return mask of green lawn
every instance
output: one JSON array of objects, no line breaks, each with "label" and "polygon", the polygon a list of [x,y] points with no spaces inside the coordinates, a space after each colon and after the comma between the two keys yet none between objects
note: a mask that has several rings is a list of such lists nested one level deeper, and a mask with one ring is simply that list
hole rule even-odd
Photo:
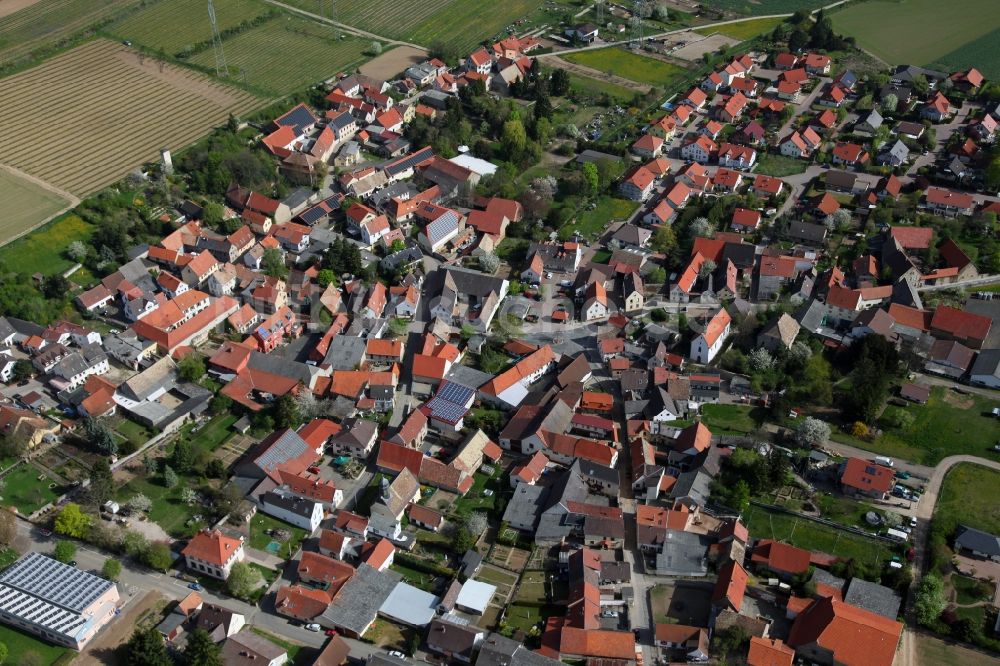
[{"label": "green lawn", "polygon": [[807,550],[823,552],[844,558],[853,558],[861,562],[883,566],[892,556],[894,551],[881,542],[834,528],[806,519],[752,505],[745,516],[745,522],[752,537],[777,539]]},{"label": "green lawn", "polygon": [[586,238],[596,237],[614,220],[623,220],[632,215],[638,206],[638,202],[606,196],[602,196],[597,202],[597,206],[592,210],[585,209],[579,212],[575,221],[562,227],[559,231],[559,236],[564,239],[571,238],[574,232]]},{"label": "green lawn", "polygon": [[2,502],[7,505],[15,506],[21,514],[28,515],[57,498],[61,491],[60,487],[49,488],[54,482],[40,469],[28,463],[22,463],[3,478],[2,497]]},{"label": "green lawn", "polygon": [[165,488],[157,477],[155,481],[142,477],[136,477],[118,490],[117,497],[119,502],[126,501],[134,495],[142,493],[152,501],[152,508],[147,515],[149,519],[160,525],[167,533],[176,538],[184,538],[189,537],[206,524],[204,520],[194,521],[187,525],[190,518],[201,513],[199,505],[189,505],[180,499],[180,493],[185,483],[183,476],[178,485],[171,489]]},{"label": "green lawn", "polygon": [[214,417],[196,432],[188,434],[196,452],[211,452],[222,446],[234,433],[231,426],[239,419],[238,415],[231,413],[225,413]]},{"label": "green lawn", "polygon": [[804,172],[808,166],[808,162],[782,155],[767,153],[759,153],[758,160],[758,165],[754,173],[778,177],[783,177]]},{"label": "green lawn", "polygon": [[506,626],[515,630],[521,630],[527,633],[535,626],[543,623],[550,616],[563,614],[560,607],[552,605],[539,607],[516,604],[512,604],[507,607],[504,623]]},{"label": "green lawn", "polygon": [[771,32],[778,24],[782,23],[784,19],[780,18],[762,18],[714,27],[707,27],[694,30],[694,32],[704,35],[709,35],[717,33],[742,41],[750,39],[764,33]]},{"label": "green lawn", "polygon": [[685,76],[687,72],[686,68],[657,59],[634,53],[618,47],[608,47],[610,48],[572,53],[561,57],[567,61],[640,83],[661,88],[668,87],[674,81]]},{"label": "green lawn", "polygon": [[956,592],[955,602],[960,605],[965,605],[992,598],[992,593],[985,595],[981,594],[980,585],[980,581],[969,577],[956,574],[952,574],[949,581]]},{"label": "green lawn", "polygon": [[743,434],[757,432],[759,429],[753,417],[756,408],[748,405],[722,404],[704,404],[702,408],[702,422],[715,434]]},{"label": "green lawn", "polygon": [[942,484],[934,514],[934,522],[942,524],[946,534],[950,535],[959,523],[995,534],[1000,534],[1000,502],[997,502],[997,490],[1000,486],[1000,472],[972,463],[963,463],[953,467],[946,476]]},{"label": "green lawn", "polygon": [[428,592],[434,592],[434,575],[411,568],[405,565],[394,562],[390,568],[403,576],[403,580],[411,585]]},{"label": "green lawn", "polygon": [[[88,242],[93,230],[92,226],[76,215],[70,214],[59,218],[35,231],[0,248],[0,263],[10,271],[30,275],[36,272],[51,274],[64,271],[73,266],[74,262],[62,255],[65,250],[73,241]],[[75,275],[73,279],[79,281],[80,277]]]},{"label": "green lawn", "polygon": [[[888,445],[905,446],[913,450],[907,458],[928,465],[933,465],[948,455],[967,454],[999,459],[998,455],[989,449],[1000,440],[1000,419],[987,415],[996,404],[996,400],[972,394],[961,395],[942,387],[934,387],[927,405],[910,404],[904,407],[892,405],[887,407],[882,417],[883,421],[900,409],[914,416],[913,424],[903,429],[886,429],[882,437],[874,445],[878,447]],[[876,450],[872,445],[864,447]]]},{"label": "green lawn", "polygon": [[144,426],[134,421],[127,419],[123,419],[116,423],[114,428],[117,432],[137,446],[144,444],[155,435]]},{"label": "green lawn", "polygon": [[[868,2],[854,3],[831,14],[835,31],[856,38],[858,45],[891,64],[907,63],[921,65],[933,62],[1000,28],[1000,17],[994,0],[956,0],[946,3],[935,0],[903,0],[899,1],[873,0]],[[992,58],[996,57],[996,42],[992,42]],[[966,67],[981,63],[967,62]]]},{"label": "green lawn", "polygon": [[249,546],[259,550],[265,550],[269,543],[274,539],[267,534],[267,530],[282,529],[291,532],[291,538],[286,542],[282,543],[280,550],[274,554],[280,557],[288,557],[296,552],[302,540],[307,536],[304,529],[294,526],[262,513],[258,512],[251,520]]},{"label": "green lawn", "polygon": [[[500,494],[504,489],[502,485],[503,470],[496,465],[493,478],[478,471],[474,476],[474,484],[466,495],[457,500],[454,507],[455,512],[463,515],[476,511],[483,511],[490,515],[496,507]],[[493,490],[492,496],[484,496],[483,491],[487,489]]]},{"label": "green lawn", "polygon": [[871,529],[864,519],[866,513],[873,510],[881,514],[882,510],[865,503],[842,497],[830,495],[818,495],[817,503],[820,509],[822,517],[849,526]]},{"label": "green lawn", "polygon": [[494,569],[482,568],[480,573],[476,575],[476,579],[480,581],[497,585],[512,585],[517,581],[517,577],[513,575],[508,575],[500,572]]},{"label": "green lawn", "polygon": [[575,90],[579,94],[587,94],[597,96],[605,94],[618,101],[627,101],[632,99],[635,95],[635,91],[613,83],[574,73],[570,73],[570,81],[571,89]]},{"label": "green lawn", "polygon": [[54,664],[64,656],[71,653],[69,649],[53,645],[27,634],[14,629],[6,625],[0,625],[0,642],[7,646],[9,658],[6,663],[15,664],[35,664],[41,666],[48,666]]}]

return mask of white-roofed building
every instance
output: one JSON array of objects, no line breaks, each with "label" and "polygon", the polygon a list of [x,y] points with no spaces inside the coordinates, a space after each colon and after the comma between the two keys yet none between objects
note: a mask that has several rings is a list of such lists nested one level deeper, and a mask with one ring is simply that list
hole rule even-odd
[{"label": "white-roofed building", "polygon": [[379,608],[379,614],[393,621],[410,626],[423,627],[427,625],[434,619],[440,599],[436,596],[400,581]]},{"label": "white-roofed building", "polygon": [[489,604],[496,592],[496,586],[470,579],[464,583],[456,600],[456,607],[467,612],[483,615]]},{"label": "white-roofed building", "polygon": [[449,159],[450,162],[454,163],[482,176],[492,176],[497,170],[497,166],[488,161],[476,157],[468,153],[464,153]]},{"label": "white-roofed building", "polygon": [[[101,628],[114,618],[119,595],[116,584],[36,552],[24,556],[0,575],[0,621],[39,636],[47,641],[79,650],[89,643]],[[18,655],[12,654],[15,662]]]}]

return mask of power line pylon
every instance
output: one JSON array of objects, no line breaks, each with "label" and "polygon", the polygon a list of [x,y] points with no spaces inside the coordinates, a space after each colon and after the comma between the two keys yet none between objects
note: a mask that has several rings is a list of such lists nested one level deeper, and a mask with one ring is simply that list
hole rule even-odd
[{"label": "power line pylon", "polygon": [[213,47],[216,63],[217,75],[221,77],[228,77],[228,69],[226,64],[222,41],[218,28],[213,0],[208,0],[207,6],[213,37]]}]

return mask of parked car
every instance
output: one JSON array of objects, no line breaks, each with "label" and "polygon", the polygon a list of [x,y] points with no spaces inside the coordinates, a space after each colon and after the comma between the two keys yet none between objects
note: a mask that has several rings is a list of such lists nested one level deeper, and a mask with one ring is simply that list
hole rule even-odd
[{"label": "parked car", "polygon": [[912,528],[913,528],[917,527],[918,521],[917,517],[915,516],[911,516],[910,519],[909,523],[911,527]]},{"label": "parked car", "polygon": [[197,591],[201,591],[203,588],[203,586],[197,582],[190,582],[187,587],[192,590]]},{"label": "parked car", "polygon": [[310,623],[303,626],[307,631],[318,632],[321,630],[321,626],[317,623]]},{"label": "parked car", "polygon": [[326,629],[325,635],[330,636],[334,636],[338,635],[336,630],[332,629],[328,629],[327,631]]},{"label": "parked car", "polygon": [[401,659],[405,659],[406,657],[402,652],[395,650],[387,652],[389,656],[396,657]]}]

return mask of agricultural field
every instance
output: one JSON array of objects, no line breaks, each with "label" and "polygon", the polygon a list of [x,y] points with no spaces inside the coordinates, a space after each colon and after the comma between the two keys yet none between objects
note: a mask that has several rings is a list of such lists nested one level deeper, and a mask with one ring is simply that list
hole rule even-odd
[{"label": "agricultural field", "polygon": [[790,14],[801,9],[810,10],[815,10],[829,3],[828,0],[714,0],[711,4],[712,8],[743,15],[752,16],[765,16],[775,14]]},{"label": "agricultural field", "polygon": [[[352,71],[367,59],[361,52],[370,46],[371,41],[347,36],[338,39],[332,27],[290,16],[283,16],[272,19],[261,25],[224,41],[226,63],[233,79],[244,80],[249,85],[273,95],[283,95],[336,76],[339,72]],[[211,68],[215,67],[215,53],[211,49],[201,52],[190,59],[190,63]]]},{"label": "agricultural field", "polygon": [[1000,52],[997,48],[997,44],[1000,44],[1000,27],[929,63],[930,67],[947,71],[953,71],[975,67],[981,71],[987,79],[995,80],[1000,79]]},{"label": "agricultural field", "polygon": [[[995,63],[1000,64],[1000,57],[996,52],[995,31],[1000,30],[1000,15],[995,11],[996,5],[993,0],[957,0],[945,4],[935,0],[906,0],[898,1],[874,0],[870,2],[852,4],[831,14],[835,31],[857,38],[858,45],[890,64],[908,64],[924,65],[946,58],[953,60],[969,45],[966,55],[973,57],[982,54],[983,62],[962,62],[963,67],[975,66],[984,68]],[[992,42],[989,37],[992,32],[995,36]]]},{"label": "agricultural field", "polygon": [[[241,114],[262,103],[254,95],[228,87],[187,69],[157,63],[147,57],[141,64],[135,52],[107,40],[94,40],[31,68],[0,81],[0,117],[4,118],[4,132],[0,139],[0,161],[74,194],[84,196],[115,181],[144,162],[158,158],[160,147],[179,150],[227,119],[230,113]],[[39,140],[40,111],[63,109],[72,100],[73,122],[44,122],[44,141]]]},{"label": "agricultural field", "polygon": [[[338,21],[376,34],[425,46],[442,43],[464,54],[475,49],[480,42],[505,35],[506,29],[518,20],[529,18],[546,3],[541,0],[513,0],[485,5],[477,0],[339,0],[336,5]],[[288,0],[289,4],[314,13],[318,9],[315,0]]]},{"label": "agricultural field", "polygon": [[606,49],[601,49],[571,53],[560,57],[567,61],[639,83],[662,88],[670,85],[674,81],[686,75],[686,68],[657,59],[633,53],[621,48],[611,47]]},{"label": "agricultural field", "polygon": [[33,3],[22,1],[23,9],[5,15],[0,6],[0,66],[16,61],[34,50],[57,42],[101,21],[108,19],[118,12],[138,4],[140,0],[39,0]]},{"label": "agricultural field", "polygon": [[[126,39],[151,49],[162,49],[168,54],[180,56],[197,45],[212,41],[212,35],[205,0],[161,0],[125,17],[108,28],[108,32],[121,39]],[[219,31],[223,32],[276,9],[260,0],[213,0]],[[206,50],[212,50],[209,43]]]},{"label": "agricultural field", "polygon": [[729,24],[715,27],[710,27],[695,29],[694,32],[704,35],[709,35],[717,33],[742,41],[750,39],[764,33],[769,33],[785,19],[779,18],[762,18],[752,20],[742,21],[738,23]]},{"label": "agricultural field", "polygon": [[62,211],[70,205],[70,201],[28,180],[0,169],[0,198],[5,204],[5,214],[0,220],[0,244],[8,242],[48,218]]},{"label": "agricultural field", "polygon": [[[60,253],[71,243],[75,241],[87,242],[94,228],[73,213],[60,217],[29,234],[0,247],[0,265],[13,272],[29,275],[39,272],[46,274],[65,271],[75,263]],[[78,282],[78,275],[74,274],[73,280]]]}]

